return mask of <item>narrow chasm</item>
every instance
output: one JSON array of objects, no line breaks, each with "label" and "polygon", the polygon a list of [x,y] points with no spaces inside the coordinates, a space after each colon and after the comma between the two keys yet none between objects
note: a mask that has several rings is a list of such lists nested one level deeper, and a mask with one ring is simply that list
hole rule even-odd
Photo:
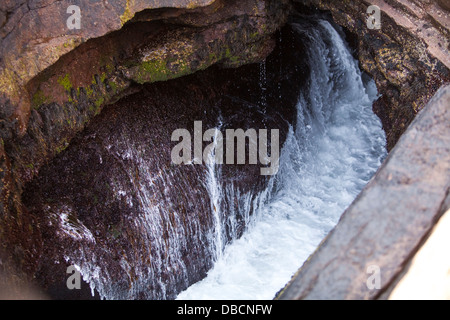
[{"label": "narrow chasm", "polygon": [[[141,85],[134,84],[133,93],[106,107],[49,163],[41,168],[38,175],[25,186],[22,198],[25,206],[41,229],[42,243],[37,250],[36,280],[51,298],[153,299],[272,299],[337,223],[342,214],[376,172],[386,155],[386,137],[379,118],[371,110],[378,95],[375,83],[361,71],[345,39],[344,31],[324,15],[295,16],[276,35],[276,47],[265,61],[231,69],[214,66],[177,79]],[[69,291],[66,283],[68,266],[74,266],[83,278],[83,290]],[[226,132],[240,129],[247,134],[245,142],[226,140]],[[184,133],[183,164],[174,163],[174,151],[181,144],[178,133]],[[240,147],[244,146],[245,164],[238,164],[242,154]],[[269,167],[275,168],[274,175],[261,174]]]}]

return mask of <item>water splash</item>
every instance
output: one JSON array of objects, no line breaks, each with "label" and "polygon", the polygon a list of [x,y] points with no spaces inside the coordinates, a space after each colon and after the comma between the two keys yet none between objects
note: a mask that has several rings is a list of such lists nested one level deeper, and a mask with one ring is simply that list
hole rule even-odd
[{"label": "water splash", "polygon": [[214,254],[214,262],[221,258],[225,246],[226,238],[223,229],[222,199],[224,194],[222,188],[222,174],[221,165],[216,160],[216,155],[219,139],[220,131],[223,124],[221,119],[219,119],[219,123],[215,131],[215,134],[213,140],[213,147],[206,161],[206,181],[205,186],[209,194],[211,205],[211,209],[214,219],[214,228],[211,242],[212,248],[211,250]]},{"label": "water splash", "polygon": [[[172,166],[157,152],[171,154],[164,140],[166,128],[149,127],[157,108],[119,108],[111,114],[122,121],[97,122],[97,128],[84,138],[78,149],[67,150],[74,176],[48,174],[48,186],[57,199],[43,215],[52,217],[51,222],[61,243],[62,255],[67,263],[75,265],[91,288],[104,299],[171,299],[190,284],[202,278],[215,262],[206,279],[180,294],[179,298],[267,299],[280,289],[335,224],[344,210],[364,186],[379,166],[385,153],[381,124],[371,110],[371,105],[376,96],[374,82],[364,83],[357,65],[339,34],[329,23],[322,21],[311,22],[306,20],[293,26],[306,45],[311,75],[299,96],[297,121],[290,129],[281,154],[279,174],[268,182],[255,178],[250,167],[230,169],[212,161],[208,166]],[[241,117],[247,120],[257,114],[256,125],[270,123],[272,128],[280,125],[278,118],[268,115],[279,111],[270,107],[262,121],[262,110],[268,98],[274,98],[272,87],[278,79],[262,65],[252,75],[252,103],[239,103],[243,110],[223,110],[229,125],[240,123]],[[187,105],[199,96],[186,90],[187,99],[182,105],[177,97],[170,105],[180,108],[178,114],[184,114]],[[217,122],[210,104],[203,114],[211,124]],[[68,162],[62,158],[58,162],[59,172],[64,172]],[[76,192],[72,198],[60,190],[72,190],[75,184]],[[162,112],[162,118],[170,119],[174,110]],[[88,184],[94,185],[84,193]]]},{"label": "water splash", "polygon": [[293,28],[306,42],[308,60],[311,70],[309,81],[299,98],[297,124],[290,131],[281,154],[279,173],[271,184],[272,193],[268,203],[262,202],[257,204],[259,213],[254,215],[245,234],[227,246],[222,256],[215,264],[208,277],[180,294],[177,299],[271,299],[281,289],[338,221],[340,216],[376,172],[386,155],[385,138],[380,121],[372,111],[372,103],[377,97],[374,81],[364,82],[356,60],[352,56],[349,49],[338,30],[325,20],[312,21],[306,20],[300,23],[292,24]]},{"label": "water splash", "polygon": [[267,103],[267,66],[266,59],[259,64],[259,79],[260,99],[260,103],[262,107],[263,112],[266,113]]}]

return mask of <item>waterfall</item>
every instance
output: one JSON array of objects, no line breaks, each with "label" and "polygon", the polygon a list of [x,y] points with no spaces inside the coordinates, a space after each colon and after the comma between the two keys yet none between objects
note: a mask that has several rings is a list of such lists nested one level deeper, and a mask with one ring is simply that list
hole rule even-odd
[{"label": "waterfall", "polygon": [[[42,258],[40,272],[43,276],[57,279],[58,289],[65,290],[66,268],[73,265],[94,292],[103,299],[182,299],[271,299],[286,283],[338,221],[339,217],[372,177],[386,155],[384,134],[380,121],[372,111],[372,103],[377,97],[376,84],[361,73],[339,29],[324,19],[303,17],[280,32],[283,38],[265,62],[234,69],[211,68],[187,77],[145,85],[137,92],[105,108],[71,144],[69,148],[40,170],[39,177],[23,191],[27,207],[45,229]],[[240,129],[245,130],[278,130],[281,144],[278,175],[262,177],[260,165],[227,165],[220,161],[216,148],[223,131]],[[180,166],[172,161],[172,133],[182,128],[193,144],[195,159]],[[196,129],[195,121],[202,121],[209,130]],[[210,140],[195,144],[195,136]],[[207,145],[202,155],[198,146]]]},{"label": "waterfall", "polygon": [[214,228],[211,242],[212,248],[211,250],[214,254],[214,260],[217,261],[222,256],[223,248],[224,250],[225,237],[223,229],[222,206],[221,202],[223,195],[221,180],[222,173],[220,164],[216,160],[216,154],[219,136],[222,125],[222,120],[220,120],[219,124],[215,130],[215,134],[213,140],[213,146],[205,164],[206,166],[206,184],[205,186],[209,194],[211,205],[211,209],[214,219]]},{"label": "waterfall", "polygon": [[310,67],[310,75],[306,86],[299,95],[296,126],[292,126],[281,153],[280,170],[269,186],[270,201],[258,203],[258,214],[253,215],[246,231],[241,238],[232,240],[205,279],[193,285],[179,295],[177,299],[271,299],[280,290],[336,224],[342,214],[375,173],[386,156],[385,137],[380,121],[372,110],[372,103],[378,97],[374,82],[363,76],[344,39],[342,33],[329,22],[321,19],[303,19],[291,26],[306,43],[308,63]]},{"label": "waterfall", "polygon": [[221,259],[227,243],[236,239],[240,236],[237,227],[239,223],[247,229],[257,219],[259,209],[267,202],[273,187],[273,181],[269,181],[267,187],[261,192],[256,194],[252,191],[243,193],[231,183],[224,183],[222,175],[222,169],[223,163],[216,156],[216,152],[218,147],[218,143],[223,137],[220,132],[224,125],[223,119],[219,117],[214,136],[212,146],[205,163],[206,170],[205,181],[205,189],[207,190],[210,201],[211,213],[214,220],[214,228],[210,237],[211,250],[215,262]]},{"label": "waterfall", "polygon": [[267,111],[266,110],[267,104],[267,67],[265,59],[264,61],[259,64],[260,71],[259,80],[259,86],[261,93],[260,103],[263,108],[263,112]]}]

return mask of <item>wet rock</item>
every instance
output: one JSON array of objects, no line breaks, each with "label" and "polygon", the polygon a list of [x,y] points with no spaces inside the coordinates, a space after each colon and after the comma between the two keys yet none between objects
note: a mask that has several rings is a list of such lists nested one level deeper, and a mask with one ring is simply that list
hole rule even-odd
[{"label": "wet rock", "polygon": [[[190,8],[203,7],[211,4],[213,0],[205,0],[185,1],[181,0],[169,1],[127,1],[95,2],[84,0],[77,3],[80,9],[81,23],[79,29],[68,29],[67,22],[73,11],[67,12],[70,5],[74,4],[70,1],[40,0],[28,1],[6,1],[0,9],[5,15],[0,31],[1,42],[0,49],[0,55],[2,59],[0,66],[0,91],[6,93],[11,100],[22,109],[26,107],[27,101],[22,99],[21,95],[27,93],[22,89],[26,83],[40,72],[53,64],[63,55],[90,39],[100,37],[119,29],[139,11],[164,7],[175,8]],[[27,113],[27,110],[17,110],[17,115],[25,117],[21,112]]]},{"label": "wet rock", "polygon": [[338,224],[280,294],[278,299],[368,299],[387,298],[393,286],[430,233],[438,220],[448,209],[448,196],[450,189],[450,113],[450,86],[439,90],[427,106],[421,111],[390,154],[380,170],[345,213]]},{"label": "wet rock", "polygon": [[[70,1],[7,1],[1,3],[0,46],[0,130],[3,160],[0,164],[3,177],[2,190],[1,235],[3,261],[14,261],[15,269],[19,270],[28,263],[24,257],[21,247],[22,239],[35,239],[36,229],[23,227],[31,221],[22,203],[23,186],[39,173],[40,168],[65,150],[74,136],[81,131],[106,105],[139,90],[138,84],[172,79],[202,70],[217,63],[224,67],[236,67],[264,59],[275,48],[274,33],[284,24],[289,10],[288,1],[184,1],[118,1],[102,2],[80,1],[81,29],[67,30],[66,21],[70,15],[66,11]],[[149,54],[156,51],[162,54],[158,56]]]},{"label": "wet rock", "polygon": [[[119,23],[103,24],[108,32],[92,28],[98,33],[85,35],[89,27],[82,28],[79,33],[70,34],[71,44],[62,52],[55,51],[55,43],[51,41],[27,46],[30,55],[24,55],[8,42],[3,42],[1,47],[8,51],[10,55],[17,54],[24,65],[33,64],[38,70],[27,67],[24,78],[18,83],[7,88],[20,87],[20,99],[24,104],[19,103],[8,90],[2,90],[4,97],[15,111],[4,119],[12,129],[13,137],[9,143],[18,151],[9,156],[17,169],[17,179],[24,180],[34,174],[26,166],[32,164],[37,171],[40,166],[57,154],[90,119],[101,111],[102,107],[133,91],[132,85],[171,79],[190,74],[216,64],[227,67],[234,67],[263,60],[274,48],[273,34],[286,20],[288,11],[285,1],[273,4],[258,0],[246,2],[234,1],[224,5],[221,0],[208,6],[194,9],[200,2],[189,3],[189,10],[180,8],[182,4],[174,2],[165,9],[151,10],[151,5],[143,12],[138,14],[118,31],[111,32],[123,26]],[[51,119],[53,128],[34,124],[36,118],[30,116],[33,109],[38,111],[41,117]],[[52,16],[48,10],[55,10],[56,4],[50,3],[38,15]],[[41,50],[51,51],[58,60],[49,60]],[[132,8],[127,8],[132,16],[143,4],[139,2]],[[24,137],[34,130],[40,130],[30,134],[41,137],[33,141]],[[115,21],[109,15],[115,12],[106,10],[104,19]],[[16,37],[15,41],[25,41],[26,33]],[[100,10],[94,6],[88,6],[89,10]],[[12,59],[5,55],[4,63]],[[49,115],[48,106],[53,104],[52,110]],[[58,8],[63,6],[64,2],[58,2]],[[45,37],[47,30],[38,36]],[[7,37],[14,40],[14,33]],[[43,22],[36,17],[38,25]],[[40,64],[36,59],[46,60]],[[94,19],[87,14],[86,19]],[[32,18],[25,14],[24,19]],[[0,76],[5,81],[9,78]],[[6,64],[5,73],[9,70]],[[15,69],[15,74],[21,73]],[[26,164],[21,160],[26,158]]]},{"label": "wet rock", "polygon": [[215,230],[214,211],[222,211],[224,221],[233,220],[232,225],[225,223],[225,243],[241,235],[245,228],[246,218],[255,207],[250,204],[267,185],[269,178],[260,174],[261,165],[223,165],[218,183],[229,192],[217,208],[211,204],[211,195],[207,185],[207,168],[203,165],[174,165],[171,160],[171,152],[176,143],[171,141],[171,135],[177,129],[188,129],[192,134],[194,121],[202,121],[205,130],[216,127],[222,122],[221,132],[227,129],[279,129],[281,146],[286,138],[290,123],[294,122],[299,89],[308,70],[298,56],[303,51],[301,41],[295,39],[293,31],[288,28],[283,31],[283,38],[264,66],[253,64],[235,69],[222,69],[214,67],[183,78],[146,85],[137,93],[128,96],[109,106],[49,164],[41,168],[38,177],[28,184],[23,194],[23,200],[30,215],[37,219],[40,249],[29,256],[34,262],[33,274],[38,284],[53,298],[71,295],[65,286],[67,277],[66,268],[72,264],[77,265],[84,276],[102,297],[125,299],[170,299],[193,283],[202,279],[212,265],[215,255],[214,234]]},{"label": "wet rock", "polygon": [[[450,57],[449,46],[450,20],[448,12],[438,5],[438,1],[329,1],[307,0],[296,0],[297,3],[331,12],[336,23],[346,28],[349,32],[348,39],[356,48],[361,67],[375,79],[378,89],[382,96],[374,105],[374,110],[382,120],[384,128],[387,134],[387,146],[390,151],[417,114],[441,86],[450,81]],[[367,22],[369,17],[367,10],[370,5],[377,5],[381,10],[381,29],[370,29]],[[306,10],[302,6],[299,11]]]},{"label": "wet rock", "polygon": [[437,2],[442,8],[448,10],[446,11],[450,11],[450,5],[448,1],[442,0],[437,0]]}]

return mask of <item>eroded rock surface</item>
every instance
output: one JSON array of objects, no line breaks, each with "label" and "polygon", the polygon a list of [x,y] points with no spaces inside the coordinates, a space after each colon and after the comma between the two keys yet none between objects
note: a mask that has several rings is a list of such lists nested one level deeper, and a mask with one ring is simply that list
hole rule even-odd
[{"label": "eroded rock surface", "polygon": [[[432,230],[438,220],[448,209],[448,195],[450,191],[450,85],[439,91],[426,107],[422,110],[385,161],[384,165],[342,217],[339,223],[305,264],[280,295],[279,299],[365,299],[388,298],[382,294],[388,292]],[[371,276],[379,276],[379,283]]]},{"label": "eroded rock surface", "polygon": [[39,173],[40,168],[67,148],[72,138],[86,126],[105,106],[134,91],[143,83],[167,80],[190,74],[216,64],[226,67],[234,67],[263,60],[275,48],[274,34],[286,21],[288,13],[288,1],[152,1],[81,1],[82,29],[67,31],[66,20],[70,16],[66,11],[70,1],[3,1],[0,10],[1,51],[0,70],[0,108],[1,238],[4,265],[18,265],[11,268],[31,274],[26,257],[32,255],[39,250],[40,234],[29,225],[35,225],[35,219],[22,203],[23,186]]},{"label": "eroded rock surface", "polygon": [[[391,150],[417,114],[442,85],[450,81],[450,13],[444,1],[376,0],[363,0],[353,1],[341,0],[335,1],[313,0],[294,0],[298,3],[323,10],[331,11],[334,19],[337,23],[349,30],[352,36],[348,38],[357,49],[357,54],[362,68],[373,77],[382,96],[375,104],[374,110],[382,120],[387,136],[388,149]],[[367,10],[370,5],[377,5],[381,10],[381,29],[369,29],[367,25],[368,17]]]},{"label": "eroded rock surface", "polygon": [[[281,147],[286,137],[290,123],[294,122],[299,89],[308,70],[297,57],[303,51],[301,43],[288,28],[280,44],[264,66],[253,64],[235,69],[222,69],[215,67],[183,78],[146,85],[140,91],[109,106],[49,164],[41,168],[39,176],[26,186],[22,197],[29,216],[34,218],[30,230],[20,230],[22,237],[34,237],[33,249],[25,254],[24,259],[36,282],[54,298],[73,297],[65,285],[67,277],[66,270],[69,265],[77,265],[90,283],[102,297],[110,299],[169,299],[206,275],[214,260],[216,245],[214,212],[219,211],[223,216],[225,232],[224,243],[240,236],[254,207],[251,203],[267,185],[269,177],[260,176],[261,165],[223,165],[218,183],[223,193],[219,205],[212,203],[211,192],[208,188],[208,171],[205,165],[173,165],[170,150],[178,143],[171,142],[171,135],[177,129],[187,129],[192,133],[194,121],[202,120],[204,130],[220,127],[223,132],[227,129],[279,129]],[[22,243],[28,249],[31,243]]]},{"label": "eroded rock surface", "polygon": [[[290,11],[290,2],[270,0],[232,1],[143,1],[138,0],[116,1],[79,1],[82,17],[82,29],[69,31],[66,26],[68,1],[40,0],[7,0],[0,4],[0,232],[1,268],[19,282],[35,275],[37,268],[36,259],[48,239],[41,229],[43,222],[38,214],[31,214],[22,199],[24,189],[54,157],[60,157],[76,135],[80,132],[110,103],[139,90],[141,84],[173,79],[206,69],[215,64],[225,67],[235,67],[262,60],[273,50],[275,43],[273,35],[285,22]],[[388,147],[392,149],[400,137],[437,89],[449,80],[449,9],[446,1],[372,0],[348,1],[296,0],[300,13],[312,7],[331,12],[335,21],[349,31],[348,39],[356,49],[363,69],[373,76],[382,95],[373,108],[381,118],[388,137]],[[381,30],[371,30],[366,26],[368,5],[378,5],[382,11]]]},{"label": "eroded rock surface", "polygon": [[38,0],[3,1],[0,7],[0,54],[2,58],[0,62],[0,91],[15,104],[19,106],[14,115],[19,119],[22,131],[26,129],[29,102],[26,93],[23,88],[26,83],[40,72],[55,63],[61,56],[90,39],[99,37],[119,29],[139,11],[164,7],[171,8],[193,8],[206,6],[211,4],[214,0],[206,0],[146,1],[133,0],[108,1],[94,1],[83,0],[76,3],[80,9],[82,28],[69,30],[66,23],[73,11],[67,12],[72,1]]}]

